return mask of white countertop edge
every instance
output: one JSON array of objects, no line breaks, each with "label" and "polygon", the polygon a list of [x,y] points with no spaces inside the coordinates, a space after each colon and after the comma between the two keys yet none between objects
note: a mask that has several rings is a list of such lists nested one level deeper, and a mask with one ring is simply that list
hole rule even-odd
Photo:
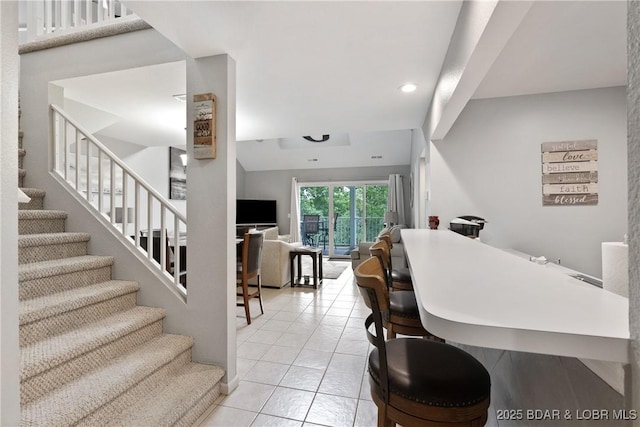
[{"label": "white countertop edge", "polygon": [[422,325],[431,333],[446,340],[474,346],[552,355],[583,358],[615,362],[628,363],[628,339],[591,336],[583,336],[561,333],[557,333],[468,324],[442,318],[428,312],[420,306]]}]

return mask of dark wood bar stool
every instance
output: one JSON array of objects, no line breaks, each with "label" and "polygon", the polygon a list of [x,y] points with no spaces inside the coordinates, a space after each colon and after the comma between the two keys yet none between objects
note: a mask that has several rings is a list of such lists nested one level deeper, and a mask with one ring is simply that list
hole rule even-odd
[{"label": "dark wood bar stool", "polygon": [[384,231],[378,236],[379,240],[384,242],[387,245],[389,254],[388,261],[388,266],[386,267],[390,273],[390,279],[392,284],[391,288],[394,290],[404,290],[413,291],[413,285],[410,272],[408,268],[399,266],[393,267],[392,263],[391,252],[393,245],[390,231]]},{"label": "dark wood bar stool", "polygon": [[388,339],[395,338],[397,333],[412,336],[420,336],[431,339],[439,339],[426,330],[422,325],[417,302],[416,297],[413,291],[403,291],[389,292],[391,284],[389,274],[387,268],[389,255],[387,246],[383,241],[379,241],[370,246],[370,252],[372,256],[378,260],[381,267],[381,272],[387,286],[382,296],[385,300],[389,308],[387,312],[383,312],[383,317]]},{"label": "dark wood bar stool", "polygon": [[[378,409],[378,427],[390,427],[397,423],[405,427],[421,426],[466,426],[475,427],[485,425],[490,401],[491,380],[488,373],[481,363],[464,351],[448,344],[427,340],[411,338],[393,339],[385,342],[383,334],[383,312],[389,309],[385,298],[386,286],[380,264],[373,256],[360,264],[355,271],[356,281],[366,303],[373,311],[365,321],[368,339],[375,347],[369,357],[368,366],[372,398]],[[369,329],[374,324],[375,335]]]}]

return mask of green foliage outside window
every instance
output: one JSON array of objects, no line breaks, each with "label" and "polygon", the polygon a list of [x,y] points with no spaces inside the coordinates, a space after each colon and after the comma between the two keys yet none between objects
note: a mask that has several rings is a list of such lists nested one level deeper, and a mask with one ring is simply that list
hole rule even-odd
[{"label": "green foliage outside window", "polygon": [[[334,238],[337,245],[347,245],[352,246],[363,240],[362,228],[366,223],[366,234],[363,239],[370,242],[383,227],[384,215],[387,209],[387,199],[388,189],[387,185],[361,185],[357,186],[346,186],[334,187],[333,199],[334,207],[334,215],[337,215],[336,225]],[[319,215],[323,221],[328,224],[329,208],[329,187],[324,186],[300,188],[300,205],[301,215]],[[351,191],[355,191],[355,207],[354,218],[351,218]],[[355,242],[351,242],[351,226],[355,226]],[[362,218],[365,202],[366,204],[366,218]]]}]

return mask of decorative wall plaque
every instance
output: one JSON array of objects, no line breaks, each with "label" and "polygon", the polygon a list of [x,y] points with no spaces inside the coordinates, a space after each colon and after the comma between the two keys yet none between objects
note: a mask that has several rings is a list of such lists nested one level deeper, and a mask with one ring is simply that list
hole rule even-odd
[{"label": "decorative wall plaque", "polygon": [[579,141],[571,141],[549,142],[542,143],[542,173],[543,205],[598,205],[598,189],[597,140],[581,140]]},{"label": "decorative wall plaque", "polygon": [[216,109],[215,102],[215,95],[212,93],[196,94],[193,96],[194,108],[194,135],[193,139],[194,143],[194,153],[193,155],[195,159],[201,159],[216,158],[216,130],[215,113]]}]

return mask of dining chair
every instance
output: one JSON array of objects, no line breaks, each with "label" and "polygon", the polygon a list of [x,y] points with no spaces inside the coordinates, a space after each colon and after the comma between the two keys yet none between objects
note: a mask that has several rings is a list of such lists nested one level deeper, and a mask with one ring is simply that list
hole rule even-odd
[{"label": "dining chair", "polygon": [[316,236],[320,231],[320,215],[303,215],[303,222],[302,226],[303,232],[303,244],[311,246],[317,246]]},{"label": "dining chair", "polygon": [[380,272],[385,284],[384,292],[380,296],[389,310],[383,310],[385,324],[388,339],[395,338],[397,333],[412,336],[419,336],[435,340],[442,340],[425,329],[421,322],[418,305],[414,291],[401,290],[393,292],[389,292],[391,288],[391,278],[388,270],[388,266],[390,262],[390,255],[386,244],[382,241],[377,241],[370,247],[370,251],[372,258],[377,259],[380,266]]},{"label": "dining chair", "polygon": [[371,257],[360,264],[354,272],[357,284],[366,304],[372,311],[365,321],[365,327],[368,339],[374,347],[368,358],[368,369],[372,398],[378,409],[378,427],[391,427],[397,423],[405,427],[422,426],[463,426],[476,427],[485,425],[490,402],[491,380],[488,372],[480,362],[460,348],[440,342],[413,338],[401,338],[385,341],[383,333],[383,313],[390,308],[385,297],[387,290],[382,267],[375,257]]},{"label": "dining chair", "polygon": [[[261,313],[264,314],[261,290],[261,265],[264,234],[260,232],[254,232],[250,233],[244,233],[242,245],[237,264],[236,286],[237,296],[242,297],[242,302],[237,302],[237,306],[244,306],[247,324],[251,324],[250,307],[249,300],[253,298],[258,298],[260,306]],[[253,278],[257,278],[257,290],[249,293],[249,280]]]},{"label": "dining chair", "polygon": [[413,291],[413,285],[410,270],[406,267],[393,267],[392,263],[391,252],[393,246],[391,234],[387,229],[378,235],[378,240],[385,242],[388,248],[389,254],[388,270],[391,276],[390,277],[392,285],[391,288],[394,290],[406,290]]}]

